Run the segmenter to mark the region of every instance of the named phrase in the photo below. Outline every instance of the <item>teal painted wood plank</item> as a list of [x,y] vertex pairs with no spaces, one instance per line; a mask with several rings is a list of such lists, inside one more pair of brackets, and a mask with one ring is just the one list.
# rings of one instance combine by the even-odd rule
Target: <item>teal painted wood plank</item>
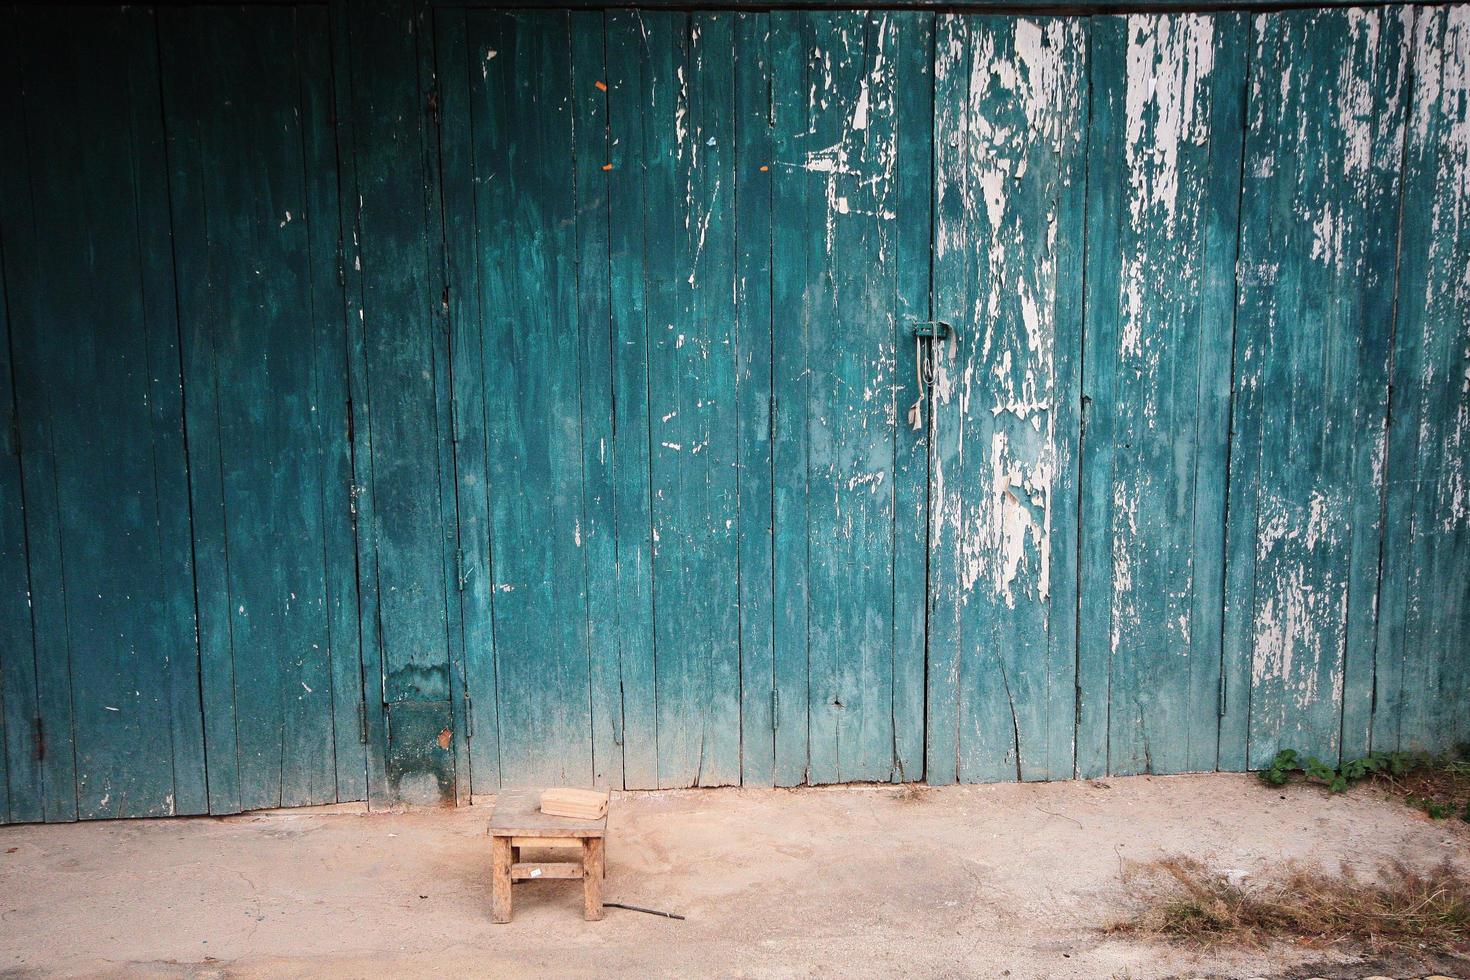
[[[1349,675],[1347,666],[1372,655],[1371,621],[1386,391],[1393,262],[1385,260],[1397,211],[1396,173],[1402,153],[1402,109],[1407,47],[1401,14],[1378,10],[1260,15],[1254,19],[1243,193],[1236,369],[1237,401],[1231,477],[1254,481],[1231,489],[1230,560],[1254,562],[1251,589],[1226,600],[1235,611],[1226,628],[1248,629],[1248,641],[1237,634],[1229,684],[1234,691],[1249,680],[1247,766],[1260,766],[1280,747],[1292,746],[1332,760],[1341,751],[1346,684],[1354,682],[1353,702],[1364,698],[1362,674]],[[1249,646],[1249,675],[1238,653]],[[1241,710],[1233,695],[1226,712]]]
[[345,316],[338,151],[329,14],[325,7],[299,8],[296,15],[296,41],[301,79],[303,147],[311,292],[315,378],[313,382],[317,451],[319,456],[328,648],[332,697],[332,737],[337,801],[353,801],[366,799],[366,754],[360,724],[363,693],[355,530],[353,520],[353,478],[349,430],[348,323]]
[[142,57],[134,63],[139,83],[129,103],[136,140],[138,212],[158,217],[140,224],[141,282],[145,320],[162,328],[147,330],[148,401],[153,413],[153,457],[161,572],[167,585],[158,615],[176,645],[166,661],[169,731],[173,763],[173,813],[198,814],[208,811],[207,758],[200,700],[201,682],[193,572],[185,408],[181,384],[176,275],[171,236],[166,125],[152,96],[162,90],[155,23],[139,23],[137,45]]
[[[3,223],[8,214],[0,210],[0,447],[0,565],[0,736],[4,736],[0,761],[0,818],[13,823],[44,820],[44,781],[36,722],[40,715],[37,703],[35,655],[30,610],[30,593],[25,536],[25,514],[11,363],[5,272]],[[5,123],[19,94],[19,81],[10,62],[0,72],[0,132],[10,132]],[[9,54],[8,44],[0,49]]]
[[[973,252],[965,247],[966,227],[974,217],[975,200],[965,138],[971,122],[969,93],[972,55],[967,18],[938,14],[935,32],[934,100],[935,166],[932,231],[933,257],[931,304],[936,317],[952,317],[951,310],[962,310],[972,281]],[[946,514],[932,482],[934,475],[955,471],[960,461],[962,427],[951,424],[940,425],[937,391],[931,388],[924,403],[931,446],[929,457],[928,545],[929,549],[927,706],[925,780],[935,784],[952,784],[960,779],[960,746],[961,608],[954,586],[960,561],[956,536],[942,534]],[[936,349],[931,361],[954,356],[952,349],[971,335],[965,320],[953,317],[956,333]]]
[[437,65],[441,118],[441,185],[450,311],[457,497],[458,547],[460,551],[459,586],[467,716],[469,776],[472,792],[493,793],[500,786],[497,693],[494,641],[494,581],[491,559],[486,403],[483,374],[482,288],[476,270],[480,244],[475,199],[477,191],[470,97],[473,67],[468,52],[468,31],[464,11],[435,11]]
[[441,415],[441,369],[447,343],[442,318],[442,292],[434,287],[442,272],[441,243],[431,242],[428,100],[429,81],[423,69],[425,5],[413,0],[381,0],[373,5],[342,5],[349,38],[352,175],[356,191],[349,223],[353,234],[359,326],[354,402],[363,397],[370,430],[358,444],[359,540],[372,589],[364,592],[364,609],[381,661],[381,676],[373,681],[383,704],[411,702],[396,730],[386,721],[379,742],[383,760],[380,783],[386,796],[426,802],[448,799],[455,793],[454,755],[450,750],[435,750],[441,732],[455,725],[451,698],[448,600],[453,584],[445,554],[446,528],[440,481],[441,453],[450,437],[448,417]]
[[647,184],[656,158],[648,152],[654,138],[643,117],[652,80],[648,68],[648,39],[637,11],[609,11],[606,16],[609,152],[609,277],[614,412],[613,472],[616,519],[617,633],[622,709],[623,778],[626,789],[658,787],[655,639],[654,632],[653,561],[648,357],[649,339],[649,285],[644,272],[649,245]]
[[650,84],[645,130],[654,140],[644,153],[665,157],[648,172],[647,198],[654,241],[663,254],[649,253],[649,365],[659,783],[663,786],[721,785],[739,782],[740,705],[735,392],[733,162],[733,18],[719,15],[691,16],[642,17],[648,33]]
[[[192,467],[220,473],[212,494],[195,493],[194,509],[218,514],[206,546],[225,562],[210,624],[228,633],[220,643],[200,637],[210,650],[228,651],[229,666],[213,673],[204,697],[214,710],[234,712],[234,744],[215,749],[235,752],[242,809],[318,804],[337,800],[329,575],[335,567],[352,561],[352,551],[329,551],[328,509],[345,513],[350,504],[350,484],[332,482],[326,454],[345,438],[345,423],[336,432],[324,432],[322,370],[340,378],[346,363],[323,346],[315,305],[318,295],[335,289],[335,268],[313,262],[311,227],[319,218],[310,209],[298,26],[291,9],[238,11],[169,10],[161,14],[166,114],[174,144],[175,239],[187,391],[208,390],[211,397],[189,419]],[[340,323],[340,305],[322,296],[323,314]],[[302,45],[324,47],[326,36],[301,36]]]
[[1113,560],[1112,499],[1119,413],[1114,407],[1118,367],[1123,199],[1129,189],[1125,179],[1124,111],[1129,81],[1129,19],[1121,17],[1096,17],[1092,24],[1088,158],[1086,318],[1083,342],[1082,433],[1080,448],[1079,563],[1081,586],[1078,606],[1076,775],[1091,779],[1109,773],[1113,644],[1112,564]]
[[922,395],[912,359],[917,357],[911,324],[933,318],[930,302],[934,90],[933,69],[934,17],[929,13],[890,13],[893,43],[885,55],[893,61],[893,72],[881,75],[887,89],[883,97],[893,101],[893,125],[896,131],[895,180],[888,202],[897,217],[891,238],[883,246],[893,251],[895,306],[893,345],[896,363],[892,397],[896,421],[894,428],[893,660],[894,772],[897,780],[918,780],[924,777],[928,495],[927,491],[930,432],[923,410],[917,431],[908,423],[907,411]]
[[[46,817],[54,819],[170,814],[199,803],[198,701],[190,718],[173,718],[178,701],[172,670],[187,671],[196,659],[193,633],[179,618],[188,606],[191,583],[176,563],[187,550],[187,511],[175,505],[184,464],[177,425],[177,363],[162,363],[177,329],[157,247],[157,225],[167,223],[162,167],[141,164],[162,159],[156,112],[144,121],[133,109],[159,103],[151,14],[134,9],[84,20],[39,10],[20,28],[30,214],[6,223],[7,283],[20,420],[37,635],[38,695],[46,738]],[[149,399],[165,389],[175,401],[154,407]]]
[[366,278],[363,268],[360,183],[358,179],[356,111],[352,86],[354,21],[360,10],[345,0],[329,0],[328,10],[333,62],[333,94],[338,150],[338,214],[347,356],[349,444],[352,472],[352,525],[357,546],[358,640],[361,645],[363,701],[358,729],[366,756],[367,797],[370,808],[377,809],[394,804],[390,783],[387,714],[382,698],[385,671],[382,635],[377,624],[378,597],[377,556],[373,531],[377,523],[371,490],[373,449],[365,311],[363,305]]
[[[788,168],[775,165],[772,191],[773,419],[773,576],[775,597],[773,658],[776,692],[775,783],[784,786],[806,783],[809,773],[809,614],[807,461],[809,444],[810,375],[806,371],[811,338],[805,310],[811,277],[809,239],[821,233],[822,223],[816,214],[818,202]],[[776,162],[802,160],[806,145],[809,56],[805,17],[798,12],[774,11],[771,15],[772,108],[774,155]]]
[[[1086,25],[1077,21],[971,18],[960,31],[941,37],[936,92],[968,101],[968,127],[955,130],[951,109],[937,110],[939,143],[958,142],[967,183],[940,187],[935,313],[959,326],[958,342],[943,345],[934,388],[937,442],[932,479],[933,619],[946,621],[931,642],[959,643],[959,651],[939,655],[941,668],[957,679],[958,777],[966,781],[1070,775],[1075,626],[1077,354],[1081,341],[1080,250],[1086,123]],[[969,62],[963,85],[952,79]],[[946,40],[962,48],[946,52]]]
[[585,785],[593,779],[583,517],[580,339],[578,300],[572,70],[567,18],[564,14],[516,15],[485,13],[470,17],[471,61],[482,68],[471,72],[474,138],[484,331],[483,372],[489,429],[488,459],[495,598],[495,633],[502,778],[506,784],[563,783]]
[[1412,33],[1412,79],[1405,159],[1391,411],[1386,476],[1386,511],[1381,610],[1377,647],[1377,711],[1372,719],[1372,748],[1444,750],[1470,739],[1470,663],[1465,640],[1470,624],[1470,507],[1467,503],[1466,461],[1470,454],[1470,294],[1463,272],[1470,264],[1470,7],[1418,7]]
[[[6,283],[27,265],[21,254],[6,254],[28,241],[20,232],[31,224],[24,158],[18,150],[0,161],[0,341],[0,441],[5,449],[0,459],[0,632],[0,715],[3,719],[6,810],[1,814],[10,822],[36,822],[47,818],[46,767],[42,766],[40,718],[28,556],[26,542],[27,524],[20,438],[21,432],[11,354],[12,345],[9,309],[12,300]],[[22,83],[18,50],[19,32],[13,28],[0,32],[0,139],[9,147],[24,147]]]
[[743,13],[734,18],[734,127],[737,140],[734,153],[736,364],[739,493],[738,508],[741,699],[741,784],[771,786],[775,781],[772,539],[771,368],[772,362],[771,253],[772,154],[770,80],[770,16],[764,13]]
[[611,336],[611,290],[609,276],[609,174],[610,148],[604,15],[599,11],[573,13],[569,18],[577,228],[576,246],[580,366],[583,492],[581,524],[585,557],[587,606],[585,626],[592,688],[591,725],[595,785],[623,788],[622,713],[616,620],[618,607],[615,508],[613,480],[614,424]]
[[1083,567],[1082,614],[1087,627],[1079,634],[1079,669],[1083,678],[1079,768],[1089,774],[1199,771],[1216,767],[1219,671],[1219,589],[1197,587],[1197,573],[1223,568],[1223,541],[1218,535],[1224,512],[1235,213],[1238,198],[1244,54],[1240,20],[1232,15],[1098,18],[1093,23],[1093,106],[1089,200],[1087,364]]
[[895,738],[894,577],[898,370],[897,245],[901,226],[927,227],[928,207],[897,213],[901,144],[928,130],[900,129],[895,98],[898,66],[908,53],[893,16],[856,14],[805,17],[803,28],[810,54],[807,107],[795,156],[781,159],[781,177],[808,197],[808,221],[799,240],[774,246],[806,251],[804,372],[807,376],[806,494],[809,655],[810,781],[827,782],[899,779]]
[[437,79],[433,41],[432,10],[422,1],[415,10],[416,33],[421,40],[415,48],[418,77],[426,79],[424,165],[429,176],[422,187],[426,228],[429,296],[439,298],[431,307],[434,335],[432,373],[436,414],[444,435],[436,441],[438,506],[445,517],[440,537],[443,577],[448,595],[446,607],[448,678],[448,724],[433,734],[430,754],[452,768],[454,800],[458,805],[469,805],[472,777],[469,768],[469,702],[466,696],[465,652],[463,647],[462,606],[458,598],[462,563],[456,515],[457,500],[451,332],[446,242],[440,185],[442,181],[442,91]]

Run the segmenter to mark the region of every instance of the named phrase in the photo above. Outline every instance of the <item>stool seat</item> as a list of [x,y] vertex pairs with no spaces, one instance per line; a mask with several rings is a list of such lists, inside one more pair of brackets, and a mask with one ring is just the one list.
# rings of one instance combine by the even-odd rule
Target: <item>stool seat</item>
[[[602,919],[601,883],[605,873],[605,844],[607,817],[591,820],[549,815],[540,812],[540,790],[525,788],[506,789],[497,796],[488,830],[492,845],[492,919],[497,923],[510,922],[512,914],[511,885],[517,880],[582,878],[584,889],[584,919],[591,921]],[[553,848],[578,847],[581,852],[579,861],[522,863],[519,856],[521,847]]]

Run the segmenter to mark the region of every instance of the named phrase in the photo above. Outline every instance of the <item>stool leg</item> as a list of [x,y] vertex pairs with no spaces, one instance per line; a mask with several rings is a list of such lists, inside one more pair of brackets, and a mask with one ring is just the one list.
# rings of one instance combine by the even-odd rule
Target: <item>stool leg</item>
[[511,844],[509,837],[492,837],[492,918],[495,923],[509,923],[512,917]]
[[584,917],[588,922],[604,919],[604,910],[602,906],[602,882],[605,870],[604,843],[603,838],[585,838],[583,843]]

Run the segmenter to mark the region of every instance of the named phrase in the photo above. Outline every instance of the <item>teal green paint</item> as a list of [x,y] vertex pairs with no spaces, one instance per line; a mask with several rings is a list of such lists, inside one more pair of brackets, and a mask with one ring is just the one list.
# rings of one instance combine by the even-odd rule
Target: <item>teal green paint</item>
[[435,14],[437,75],[440,81],[442,199],[452,347],[458,567],[456,573],[461,616],[464,680],[467,702],[466,736],[471,788],[483,793],[495,791],[500,785],[500,767],[493,612],[494,600],[490,533],[487,425],[480,322],[482,291],[476,268],[478,237],[470,99],[471,72],[465,14],[460,11],[440,11]]
[[[773,315],[772,322],[773,579],[775,596],[773,665],[776,713],[774,744],[776,785],[790,786],[808,782],[809,710],[809,618],[810,584],[807,557],[809,522],[806,470],[809,447],[810,376],[806,370],[811,339],[805,311],[807,287],[814,275],[805,243],[821,233],[817,202],[798,182],[773,181],[771,267]],[[798,161],[806,148],[800,139],[807,126],[806,98],[810,53],[804,14],[779,10],[771,14],[771,117],[773,125],[773,161]]]
[[628,788],[656,788],[658,783],[655,656],[653,625],[653,563],[648,356],[648,284],[643,271],[648,248],[648,141],[654,137],[643,121],[649,72],[645,33],[638,12],[608,12],[605,19],[609,131],[619,135],[608,147],[608,163],[616,177],[609,182],[609,258],[610,334],[615,438],[612,445],[617,597],[616,628],[621,699],[621,742],[624,785]]
[[[370,798],[449,799],[457,792],[453,752],[428,746],[456,724],[451,685],[449,594],[453,588],[441,469],[450,434],[444,402],[446,331],[443,319],[442,240],[431,240],[431,142],[427,113],[429,78],[422,59],[430,53],[422,5],[404,0],[371,5],[345,4],[338,9],[337,31],[347,31],[347,106],[339,95],[338,118],[348,117],[352,132],[346,241],[351,241],[355,313],[359,315],[352,357],[353,401],[361,406],[354,460],[358,498],[359,582],[363,585],[364,651],[374,650],[381,667],[366,678],[370,704],[367,716],[384,719],[370,735]],[[390,714],[377,705],[404,703],[405,708]],[[436,762],[430,771],[417,766],[424,758]]]
[[[1307,11],[1258,16],[1254,21],[1242,203],[1235,378],[1236,391],[1228,561],[1254,567],[1227,598],[1227,684],[1232,691],[1250,690],[1249,699],[1231,697],[1222,738],[1222,765],[1258,765],[1282,746],[1308,746],[1323,758],[1335,758],[1342,746],[1345,694],[1352,694],[1356,711],[1368,695],[1357,666],[1371,656],[1379,490],[1393,284],[1391,244],[1397,212],[1397,171],[1402,154],[1405,11],[1372,10],[1361,14]],[[1362,90],[1342,87],[1343,74],[1362,80]],[[1353,722],[1355,744],[1361,744],[1361,716]]]
[[[36,668],[32,635],[18,436],[10,356],[10,341],[4,281],[4,253],[0,249],[0,434],[4,452],[0,452],[0,652],[0,764],[0,817],[10,822],[29,822],[43,820],[44,785],[36,720],[40,715],[36,702]],[[0,106],[0,133],[8,133],[9,105]],[[19,91],[5,78],[0,80],[0,92]],[[0,52],[10,53],[7,45]],[[0,212],[0,223],[7,216]]]
[[887,54],[895,64],[885,94],[894,101],[893,118],[897,132],[894,179],[889,204],[897,220],[884,245],[892,251],[894,302],[892,349],[897,360],[892,397],[894,411],[893,534],[893,779],[900,781],[920,780],[924,774],[926,612],[927,594],[928,456],[931,430],[921,416],[919,430],[907,424],[907,409],[921,398],[917,372],[910,370],[913,324],[933,318],[930,302],[931,186],[935,151],[931,138],[934,101],[933,69],[934,17],[925,13],[889,13],[895,45]]
[[770,127],[770,15],[763,13],[741,13],[734,18],[734,105],[735,297],[737,316],[735,393],[738,436],[739,587],[741,691],[741,783],[745,785],[775,785],[774,639],[772,562],[771,315],[772,141]]
[[[574,167],[574,109],[567,15],[550,13],[525,18],[481,12],[469,18],[470,87],[482,298],[482,366],[487,418],[491,557],[501,771],[505,784],[550,783],[586,784],[593,779],[583,502],[584,493],[580,350],[585,326],[580,320],[577,252],[579,192]],[[472,677],[470,689],[483,698],[483,678]]]
[[1094,19],[1090,153],[1083,461],[1081,629],[1078,636],[1080,708],[1078,766],[1080,774],[1201,771],[1215,768],[1220,670],[1220,596],[1233,302],[1234,242],[1239,185],[1244,65],[1243,22],[1238,16],[1175,16]]
[[[1241,768],[1287,741],[1319,754],[1440,745],[1466,736],[1465,329],[1465,16],[1456,8],[1036,19],[920,12],[501,12],[386,1],[364,6],[212,8],[5,14],[0,133],[17,151],[0,161],[0,404],[16,421],[0,463],[0,819],[58,819],[346,800],[461,800],[511,781],[636,787],[916,779],[937,782]],[[950,320],[935,392],[921,401],[911,324]]]
[[1046,779],[1071,775],[1075,687],[1077,375],[1081,341],[1081,228],[1086,146],[1087,23],[1076,19],[940,18],[936,63],[935,141],[940,151],[933,304],[935,315],[960,327],[939,349],[932,405],[935,446],[931,476],[931,722],[937,704],[944,727],[930,733],[931,759],[941,780]]
[[47,820],[201,812],[205,805],[200,711],[195,670],[185,482],[171,268],[166,260],[167,204],[152,18],[145,10],[102,13],[79,22],[57,11],[27,12],[20,24],[19,62],[23,97],[9,103],[23,115],[23,137],[7,164],[4,228],[8,303],[22,453],[36,643],[38,705],[46,735],[43,779]]
[[[350,528],[341,527],[351,507],[350,479],[341,464],[346,442],[343,331],[335,258],[336,187],[317,178],[334,175],[334,156],[325,154],[308,124],[323,124],[305,98],[330,99],[329,78],[304,72],[328,50],[324,18],[279,8],[229,12],[167,11],[161,15],[166,116],[170,126],[175,260],[179,275],[186,390],[200,395],[190,400],[188,417],[198,551],[211,556],[211,590],[200,589],[201,647],[210,651],[203,695],[212,717],[228,714],[234,728],[210,733],[210,768],[238,787],[238,800],[217,799],[214,810],[328,803],[338,800],[336,714],[341,700],[343,728],[355,725],[359,693],[355,597],[339,572],[354,562]],[[226,276],[229,269],[249,269],[249,276]],[[339,680],[348,688],[340,700],[333,689]],[[341,616],[345,587],[350,616]],[[356,737],[343,742],[350,758]]]
[[1467,534],[1466,460],[1470,457],[1470,395],[1464,380],[1470,367],[1470,307],[1463,274],[1470,260],[1470,104],[1464,93],[1470,73],[1470,10],[1449,7],[1417,9],[1412,34],[1412,101],[1407,126],[1388,453],[1381,609],[1377,635],[1377,710],[1371,721],[1374,749],[1427,748],[1470,740],[1466,700],[1470,685],[1470,659],[1465,652],[1470,620],[1470,538]]
[[585,624],[592,690],[591,717],[595,785],[620,788],[624,785],[622,755],[622,711],[618,662],[616,546],[613,471],[614,432],[609,263],[609,172],[603,169],[610,158],[604,17],[600,11],[571,13],[569,20],[572,64],[571,88],[574,126],[574,171],[577,194],[577,239],[580,390],[581,394],[583,494],[581,524],[585,560],[587,601]]

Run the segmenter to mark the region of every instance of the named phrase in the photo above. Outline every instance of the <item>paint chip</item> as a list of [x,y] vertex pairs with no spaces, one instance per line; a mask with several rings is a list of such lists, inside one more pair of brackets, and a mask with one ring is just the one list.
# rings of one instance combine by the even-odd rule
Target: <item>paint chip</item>
[[614,168],[612,163],[607,163],[602,166],[602,171],[610,171]]
[[769,172],[769,165],[763,165],[758,169],[762,172]]
[[608,90],[608,86],[603,81],[599,80],[595,82],[595,87],[600,91],[606,92]]

